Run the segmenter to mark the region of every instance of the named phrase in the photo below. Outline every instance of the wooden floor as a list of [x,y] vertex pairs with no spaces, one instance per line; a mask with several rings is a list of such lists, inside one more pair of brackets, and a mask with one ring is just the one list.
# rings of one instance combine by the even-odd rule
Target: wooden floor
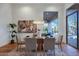
[[[63,50],[67,55],[72,56],[79,56],[79,50],[68,45],[63,45]],[[16,44],[9,44],[3,47],[0,47],[0,53],[6,53],[7,51],[7,53],[11,51],[16,48]]]
[[0,53],[4,53],[9,52],[16,48],[16,44],[15,43],[13,44],[9,44],[5,46],[1,47],[0,48]]
[[72,56],[79,56],[79,49],[74,48],[68,45],[65,45],[63,48],[63,50],[67,55]]

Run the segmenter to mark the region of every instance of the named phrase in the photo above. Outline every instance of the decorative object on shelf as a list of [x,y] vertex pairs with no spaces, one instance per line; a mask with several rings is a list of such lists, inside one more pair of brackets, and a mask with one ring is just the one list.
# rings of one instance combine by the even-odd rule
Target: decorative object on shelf
[[17,24],[11,23],[9,24],[10,28],[11,36],[12,40],[11,38],[11,44],[15,43],[14,42],[14,37],[16,37],[16,33],[17,33],[15,29],[16,25]]
[[33,33],[33,37],[37,37],[37,33]]
[[34,24],[32,20],[21,20],[19,21],[18,22],[18,31],[20,32],[29,33],[33,33],[37,32],[37,26],[38,25]]
[[26,36],[28,38],[31,36]]

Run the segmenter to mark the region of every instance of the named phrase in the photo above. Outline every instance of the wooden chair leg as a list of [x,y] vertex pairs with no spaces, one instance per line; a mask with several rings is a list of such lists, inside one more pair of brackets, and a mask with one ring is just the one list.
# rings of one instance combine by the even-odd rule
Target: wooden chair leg
[[21,52],[22,48],[21,50],[21,44],[20,46],[19,44],[20,48],[19,48]]
[[55,57],[55,46],[54,44],[53,50],[53,54]]
[[17,44],[17,49],[16,49],[18,52],[19,48]]

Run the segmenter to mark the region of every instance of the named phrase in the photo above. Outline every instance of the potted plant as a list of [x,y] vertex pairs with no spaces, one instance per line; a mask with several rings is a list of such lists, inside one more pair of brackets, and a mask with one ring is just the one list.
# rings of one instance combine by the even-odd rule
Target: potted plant
[[11,38],[11,44],[14,43],[14,37],[16,37],[16,29],[15,31],[16,24],[12,23],[9,24],[11,31],[10,29],[11,35],[12,40]]

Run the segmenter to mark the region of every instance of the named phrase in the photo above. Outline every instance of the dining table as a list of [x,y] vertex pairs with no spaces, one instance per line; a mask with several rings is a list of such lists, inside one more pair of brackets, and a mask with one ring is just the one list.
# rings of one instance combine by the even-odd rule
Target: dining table
[[[37,43],[38,47],[37,45],[37,51],[44,51],[44,40],[48,38],[45,37],[38,37],[34,39],[37,39]],[[51,37],[52,39],[56,39],[53,37]],[[49,37],[49,41],[50,39]]]

